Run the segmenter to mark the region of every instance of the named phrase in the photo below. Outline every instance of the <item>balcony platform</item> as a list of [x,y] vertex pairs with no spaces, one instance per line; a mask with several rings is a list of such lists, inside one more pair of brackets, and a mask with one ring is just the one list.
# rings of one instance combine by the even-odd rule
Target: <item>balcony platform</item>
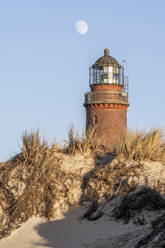
[[126,92],[119,92],[113,91],[115,92],[109,91],[96,91],[94,92],[89,92],[85,93],[85,97],[84,106],[91,104],[112,103],[116,104],[120,104],[129,105],[128,98],[128,93]]

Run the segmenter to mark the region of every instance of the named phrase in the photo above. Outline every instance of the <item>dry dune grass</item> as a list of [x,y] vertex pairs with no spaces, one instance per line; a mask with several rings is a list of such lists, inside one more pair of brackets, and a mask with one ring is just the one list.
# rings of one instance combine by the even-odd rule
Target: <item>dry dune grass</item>
[[[150,202],[159,200],[157,193],[154,194],[153,192],[157,192],[162,193],[162,186],[159,179],[161,179],[156,174],[154,180],[157,180],[153,186],[154,191],[148,187],[148,181],[144,172],[145,165],[145,161],[165,161],[165,142],[163,138],[163,133],[161,129],[156,129],[148,132],[143,131],[137,132],[133,132],[129,131],[115,150],[116,154],[116,158],[110,163],[101,166],[96,168],[90,172],[88,176],[84,182],[84,198],[93,202],[92,207],[89,211],[96,211],[98,205],[110,200],[115,197],[119,195],[128,195],[128,199],[130,193],[135,191],[143,192],[140,187],[146,186],[145,191],[144,197],[137,199],[144,209],[145,207],[147,196]],[[126,201],[126,207],[125,209],[129,208],[130,203]],[[151,163],[151,175],[152,173],[152,166],[155,166],[156,163]],[[135,199],[138,195],[135,192]],[[165,205],[163,200],[163,209]],[[132,195],[129,197],[132,199]]]
[[92,127],[87,129],[86,135],[84,131],[82,131],[81,135],[77,130],[77,132],[75,131],[73,126],[71,126],[68,133],[68,138],[67,146],[68,147],[64,148],[64,152],[68,153],[66,154],[74,154],[78,152],[84,153],[87,152],[91,152],[93,153],[105,150],[104,142],[102,138],[97,135],[96,128]]
[[128,131],[126,135],[124,136],[119,145],[116,149],[116,152],[118,156],[127,160],[144,161],[144,160],[161,161],[165,161],[165,141],[163,136],[163,132],[161,128],[156,128],[158,129],[152,129],[148,132],[144,131],[145,130],[139,131]]
[[[138,132],[133,132],[129,131],[116,149],[116,158],[110,163],[105,166],[101,166],[92,171],[91,172],[84,185],[85,189],[84,194],[88,199],[97,201],[101,201],[106,197],[113,197],[119,194],[124,194],[128,193],[136,188],[142,178],[146,181],[144,174],[144,161],[165,161],[165,142],[163,138],[163,133],[161,129],[152,130],[148,132],[142,131]],[[155,189],[159,192],[161,192],[161,187],[163,186],[157,183],[157,187],[155,184]]]
[[1,218],[0,227],[0,237],[3,237],[7,235],[14,229],[34,215],[44,216],[48,218],[53,217],[57,209],[62,204],[68,206],[77,204],[76,199],[70,199],[71,193],[78,184],[82,185],[82,177],[79,178],[72,173],[66,173],[60,169],[61,160],[56,155],[58,151],[58,147],[55,144],[49,147],[45,141],[42,142],[38,131],[30,134],[25,133],[23,137],[23,143],[22,152],[4,164],[0,169],[0,214]]
[[142,173],[143,164],[139,163],[130,163],[122,161],[116,159],[111,162],[111,163],[104,166],[104,165],[94,169],[94,170],[90,172],[88,177],[84,182],[84,199],[98,201],[100,202],[105,199],[109,199],[119,194],[124,194],[128,193],[134,189],[137,185],[138,179]]
[[23,144],[21,153],[10,159],[0,167],[0,216],[1,220],[0,225],[0,237],[3,237],[7,235],[14,229],[18,227],[22,223],[28,220],[31,216],[36,215],[43,216],[47,218],[53,218],[61,206],[67,209],[69,206],[78,205],[81,198],[83,179],[82,175],[72,172],[67,172],[61,169],[61,165],[63,157],[58,155],[62,153],[64,157],[66,153],[71,154],[88,152],[92,153],[100,149],[100,140],[96,138],[95,130],[91,129],[87,134],[81,136],[75,133],[74,129],[72,127],[69,132],[69,144],[63,148],[55,144],[49,146],[45,140],[42,141],[40,136],[39,131],[28,133],[26,131],[22,138]]
[[[123,137],[120,142],[118,146],[116,146],[113,152],[119,159],[139,161],[144,161],[148,160],[153,161],[165,161],[165,141],[163,131],[160,127],[156,129],[152,129],[148,132],[144,130],[138,131],[128,131]],[[97,135],[97,131],[96,128],[92,127],[88,129],[86,135],[83,131],[81,135],[78,131],[76,132],[72,126],[69,130],[68,135],[68,140],[67,145],[63,150],[65,153],[72,154],[79,152],[83,153],[88,152],[96,153],[99,152],[108,152],[108,148],[105,147],[105,143],[103,138]]]
[[[152,210],[164,210],[165,208],[165,199],[156,191],[155,190],[148,187],[141,187],[140,189],[135,192],[126,195],[119,201],[118,206],[113,209],[113,216],[117,219],[122,219],[125,223],[129,222],[131,218],[135,217],[137,213],[139,213],[144,209],[151,211]],[[142,223],[138,223],[142,225],[144,224],[143,220],[138,220]]]
[[4,163],[0,167],[0,238],[8,235],[14,229],[34,215],[43,216],[49,218],[53,218],[56,212],[62,206],[67,207],[79,204],[81,200],[89,200],[98,202],[107,197],[113,197],[119,194],[128,193],[134,189],[138,182],[138,178],[143,172],[143,166],[141,162],[129,162],[125,160],[164,160],[165,144],[163,140],[163,135],[160,129],[153,130],[148,133],[141,132],[127,135],[116,150],[117,154],[117,158],[113,162],[96,168],[84,176],[73,171],[67,172],[61,169],[62,158],[68,154],[83,153],[90,152],[95,157],[97,152],[102,151],[102,153],[107,152],[104,148],[102,139],[98,138],[95,128],[88,130],[87,134],[80,135],[74,131],[73,126],[69,132],[69,140],[66,146],[62,148],[55,144],[48,146],[46,140],[42,141],[39,132],[25,133],[23,136],[23,144],[21,153]]

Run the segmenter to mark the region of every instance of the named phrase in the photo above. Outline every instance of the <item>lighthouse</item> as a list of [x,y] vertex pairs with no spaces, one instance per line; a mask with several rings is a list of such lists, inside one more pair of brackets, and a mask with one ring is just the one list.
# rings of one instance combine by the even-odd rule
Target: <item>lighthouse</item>
[[89,80],[90,92],[85,93],[85,97],[84,104],[86,111],[86,131],[90,127],[95,127],[97,132],[98,136],[102,137],[104,141],[106,146],[112,149],[119,143],[127,128],[127,110],[129,105],[128,98],[128,77],[125,77],[124,72],[124,66],[119,64],[117,60],[111,56],[109,49],[104,49],[104,56],[100,57],[93,65],[89,67]]

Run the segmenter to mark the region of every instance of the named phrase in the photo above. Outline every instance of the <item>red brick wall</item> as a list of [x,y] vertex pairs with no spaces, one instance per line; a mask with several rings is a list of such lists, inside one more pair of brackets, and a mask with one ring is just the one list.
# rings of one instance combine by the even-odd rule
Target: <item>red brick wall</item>
[[122,91],[123,87],[122,85],[117,85],[113,84],[115,85],[111,84],[100,84],[98,85],[92,85],[91,88],[92,91],[118,91],[118,92]]
[[[96,115],[98,119],[97,129],[98,135],[103,137],[106,144],[109,148],[113,149],[114,145],[118,143],[122,136],[125,132],[127,128],[127,106],[126,109],[116,108],[102,108],[98,106],[96,107],[91,108],[90,106],[86,106],[86,126],[88,129],[89,125],[94,125],[94,120]],[[121,107],[123,107],[122,104]]]

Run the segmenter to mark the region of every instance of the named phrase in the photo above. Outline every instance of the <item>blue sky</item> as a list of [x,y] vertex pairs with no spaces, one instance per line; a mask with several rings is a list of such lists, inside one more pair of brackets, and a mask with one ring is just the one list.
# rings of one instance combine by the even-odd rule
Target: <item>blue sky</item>
[[[21,136],[25,130],[33,130],[40,128],[41,134],[51,141],[55,136],[57,140],[66,139],[68,129],[71,124],[80,129],[85,127],[85,110],[83,106],[83,100],[84,92],[88,91],[88,68],[99,57],[103,55],[104,48],[108,47],[111,51],[111,55],[119,61],[126,60],[125,68],[129,78],[130,85],[129,89],[130,105],[128,112],[128,128],[147,128],[161,126],[165,129],[165,112],[164,108],[165,102],[165,81],[164,77],[165,71],[165,0],[104,0],[100,1],[78,0],[13,0],[6,0],[0,2],[0,83],[1,87],[0,94],[1,117],[0,140],[0,161],[6,160],[21,150]],[[77,34],[74,23],[78,20],[84,20],[88,23],[89,29],[86,35]]]

